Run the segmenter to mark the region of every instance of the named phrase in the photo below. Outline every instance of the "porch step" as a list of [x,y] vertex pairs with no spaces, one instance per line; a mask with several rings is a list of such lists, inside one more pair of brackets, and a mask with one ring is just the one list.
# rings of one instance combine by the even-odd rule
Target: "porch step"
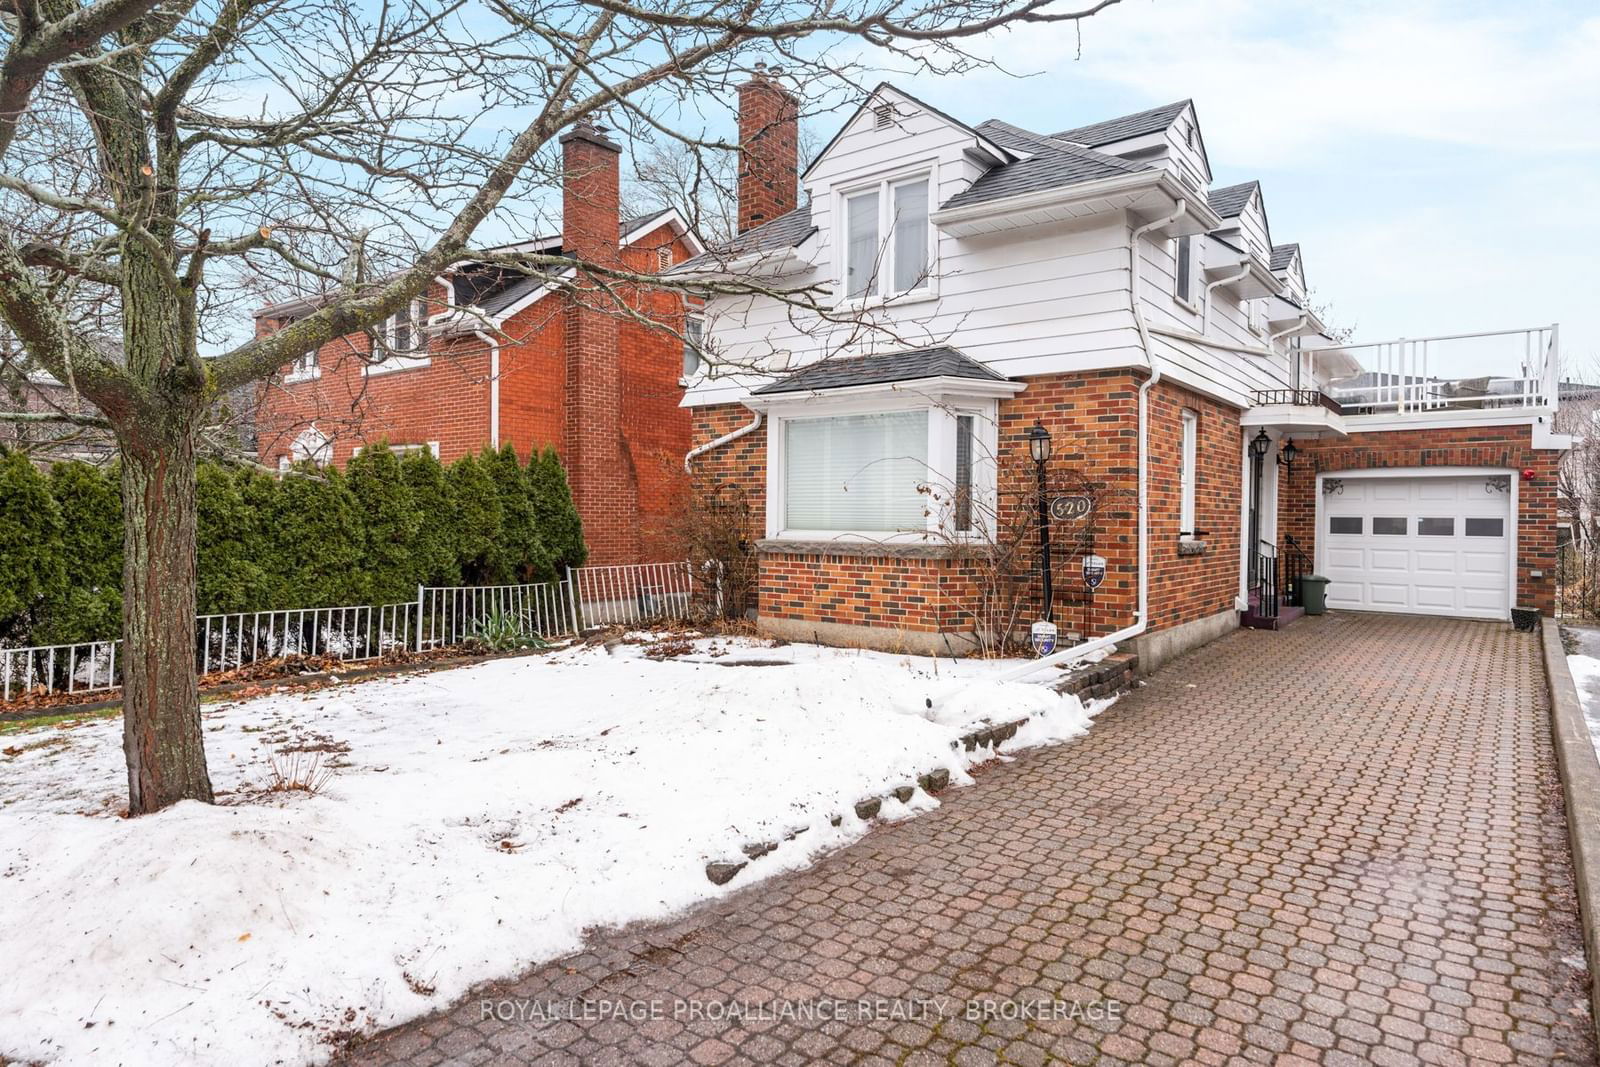
[[1240,626],[1248,628],[1275,630],[1282,629],[1305,614],[1303,607],[1288,605],[1281,605],[1277,617],[1266,617],[1257,613],[1258,602],[1252,594],[1250,598],[1250,606],[1246,611],[1240,612]]

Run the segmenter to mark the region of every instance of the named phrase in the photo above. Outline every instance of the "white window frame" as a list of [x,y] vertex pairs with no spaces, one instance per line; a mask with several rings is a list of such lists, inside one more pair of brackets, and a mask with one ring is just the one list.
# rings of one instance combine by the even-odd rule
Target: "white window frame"
[[308,461],[318,468],[325,468],[332,464],[334,453],[333,440],[313,423],[304,428],[291,442],[290,453],[291,466]]
[[[756,404],[767,413],[767,484],[766,535],[769,539],[803,541],[829,540],[883,542],[977,541],[994,534],[985,518],[994,514],[997,496],[998,400],[1021,390],[1023,382],[979,382],[963,379],[933,379],[906,387],[908,383],[835,390],[824,393],[757,398]],[[928,410],[928,429],[928,513],[924,529],[901,531],[795,529],[787,527],[786,443],[789,420],[908,411]],[[957,416],[974,415],[971,490],[972,529],[961,533],[953,529],[956,474]]]
[[[371,376],[393,373],[428,366],[431,362],[431,357],[427,350],[427,338],[424,328],[428,322],[426,297],[415,297],[408,306],[411,318],[413,335],[411,343],[414,350],[420,341],[423,354],[416,356],[387,355],[381,362],[368,362],[363,370],[364,375]],[[383,320],[380,329],[383,344],[392,348],[395,343],[395,333],[401,313],[397,313]],[[376,356],[380,353],[375,351],[372,355]]]
[[[1172,247],[1173,261],[1173,277],[1174,281],[1173,296],[1176,303],[1196,314],[1200,314],[1200,302],[1203,289],[1203,268],[1199,251],[1203,245],[1199,235],[1188,235],[1176,238]],[[1187,271],[1188,297],[1180,293],[1180,275],[1182,271],[1181,252],[1184,242],[1188,242],[1189,260]]]
[[290,384],[319,379],[322,374],[320,362],[320,348],[313,348],[296,358],[289,366],[288,372],[284,375],[283,383]]
[[[428,441],[416,443],[392,443],[387,446],[387,450],[392,454],[401,458],[409,454],[426,449],[431,452],[435,459],[440,459],[440,441]],[[352,459],[360,456],[367,446],[355,446],[352,451]]]
[[1244,300],[1247,324],[1251,333],[1257,336],[1265,336],[1266,330],[1265,316],[1263,311],[1264,299],[1259,299]]
[[[685,314],[684,323],[683,365],[679,384],[686,384],[700,374],[704,366],[705,329],[706,319],[703,313],[691,312]],[[695,363],[692,371],[689,366],[689,356],[692,351]],[[698,329],[697,333],[689,328],[692,322]],[[695,339],[691,341],[691,334],[695,334]]]
[[[869,181],[848,185],[839,189],[835,198],[836,250],[835,276],[838,280],[838,304],[845,307],[861,307],[889,303],[901,304],[936,299],[938,295],[938,232],[932,221],[937,205],[938,178],[936,165],[931,161],[920,161]],[[894,268],[894,191],[896,187],[926,181],[928,192],[926,248],[927,252],[926,278],[920,287],[907,290],[893,290]],[[849,202],[856,197],[875,192],[878,198],[878,223],[875,291],[859,296],[848,296],[849,238]]]
[[1197,412],[1186,408],[1180,412],[1180,436],[1179,471],[1180,509],[1179,520],[1180,540],[1195,541],[1197,482],[1198,434],[1199,417]]

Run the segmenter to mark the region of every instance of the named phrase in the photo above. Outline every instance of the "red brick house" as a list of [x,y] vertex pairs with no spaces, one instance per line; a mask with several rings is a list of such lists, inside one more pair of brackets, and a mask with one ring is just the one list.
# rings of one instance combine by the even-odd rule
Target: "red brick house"
[[[981,511],[1007,523],[1000,472],[1031,470],[1029,435],[1048,436],[1050,495],[1088,497],[1089,518],[1054,518],[1053,601],[1030,609],[1053,617],[1067,638],[1131,640],[1147,667],[1241,624],[1277,628],[1295,618],[1302,573],[1327,575],[1332,607],[1510,619],[1515,608],[1550,613],[1554,596],[1556,463],[1571,440],[1555,433],[1556,328],[1372,344],[1338,343],[1310,305],[1300,246],[1273,242],[1260,183],[1214,188],[1195,109],[1190,100],[1048,134],[992,119],[971,126],[885,84],[870,95],[796,181],[741,182],[741,234],[677,271],[698,276],[759,275],[775,286],[827,288],[832,305],[819,312],[777,307],[774,297],[710,299],[704,309],[708,365],[692,378],[684,402],[695,418],[691,462],[700,485],[741,485],[758,518],[759,625],[780,635],[943,652],[970,639]],[[793,173],[793,101],[775,81],[760,77],[741,91],[741,128],[752,173]],[[1105,581],[1094,589],[1084,579],[1085,556],[1105,559]]]
[[[262,390],[258,420],[260,461],[281,468],[303,459],[341,465],[367,443],[385,438],[394,449],[430,448],[444,463],[487,446],[514,445],[521,456],[554,445],[566,466],[594,564],[625,563],[662,558],[649,533],[670,506],[671,472],[689,445],[689,414],[680,406],[685,359],[682,302],[678,294],[636,289],[623,293],[638,317],[621,314],[589,286],[562,287],[573,272],[550,280],[483,263],[463,263],[440,281],[429,295],[381,325],[379,345],[366,333],[344,337],[297,361]],[[579,126],[561,137],[564,156],[563,232],[495,250],[574,254],[588,262],[656,273],[703,251],[677,212],[667,209],[625,219],[619,215],[619,147],[593,126]],[[277,329],[314,304],[292,300],[257,312],[257,330]]]

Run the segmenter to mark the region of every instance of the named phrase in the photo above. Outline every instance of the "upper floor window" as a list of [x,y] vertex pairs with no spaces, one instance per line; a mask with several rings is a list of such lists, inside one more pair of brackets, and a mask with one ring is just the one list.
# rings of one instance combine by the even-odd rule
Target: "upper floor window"
[[700,369],[702,358],[703,334],[704,328],[703,319],[697,315],[687,315],[684,322],[684,342],[682,356],[682,375],[685,379],[693,377]]
[[1265,332],[1264,300],[1246,300],[1247,317],[1249,329],[1254,333],[1260,335]]
[[373,354],[374,361],[365,368],[367,374],[379,374],[428,365],[427,339],[423,328],[427,318],[427,301],[422,298],[413,298],[405,308],[384,320],[378,332],[378,344]]
[[319,349],[313,348],[296,359],[290,364],[288,372],[285,376],[285,382],[295,382],[313,379],[320,377]]
[[912,179],[880,182],[876,187],[848,195],[844,200],[844,288],[847,299],[865,299],[880,295],[889,296],[930,288],[929,198],[930,179],[925,175]]
[[1174,293],[1177,300],[1191,307],[1197,306],[1198,298],[1200,264],[1195,239],[1192,235],[1177,238],[1175,265]]

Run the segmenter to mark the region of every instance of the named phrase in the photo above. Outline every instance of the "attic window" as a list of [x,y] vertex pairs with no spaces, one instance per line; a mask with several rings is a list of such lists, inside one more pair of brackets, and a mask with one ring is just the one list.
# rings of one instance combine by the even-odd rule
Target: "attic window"
[[894,114],[893,105],[888,103],[882,103],[874,106],[875,129],[887,129],[892,123]]
[[1185,138],[1187,146],[1191,149],[1195,147],[1196,133],[1196,126],[1192,123],[1185,123]]

